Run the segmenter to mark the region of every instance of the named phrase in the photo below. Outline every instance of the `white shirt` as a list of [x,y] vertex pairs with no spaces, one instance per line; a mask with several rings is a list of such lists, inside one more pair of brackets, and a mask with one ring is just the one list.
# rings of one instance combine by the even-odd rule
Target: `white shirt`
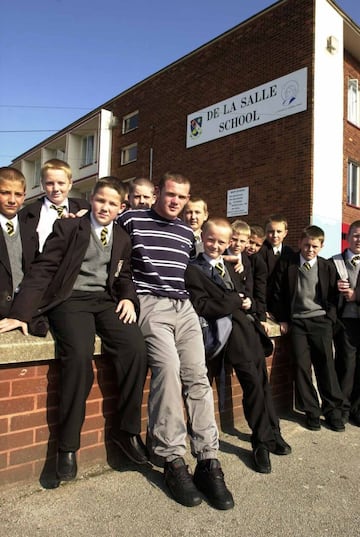
[[108,231],[107,236],[107,242],[111,241],[110,240],[113,229],[113,225],[114,225],[113,221],[111,222],[106,226],[104,226],[98,223],[94,218],[92,213],[90,213],[90,220],[95,232],[97,237],[101,240],[101,232],[104,227],[106,227]]
[[[52,231],[54,222],[58,219],[58,215],[56,210],[50,207],[55,204],[45,197],[41,208],[39,221],[38,224],[37,229],[39,244],[39,251],[42,252],[44,244],[47,238]],[[64,213],[69,213],[69,203],[67,198],[60,205],[65,207]]]

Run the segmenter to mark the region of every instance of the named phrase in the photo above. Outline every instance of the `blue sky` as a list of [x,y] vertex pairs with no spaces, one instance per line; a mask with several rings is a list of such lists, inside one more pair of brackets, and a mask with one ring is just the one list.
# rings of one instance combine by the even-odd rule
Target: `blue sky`
[[[129,2],[118,0],[87,1],[83,0],[7,0],[1,7],[0,62],[0,166],[9,165],[11,160],[54,133],[143,79],[274,3],[273,0],[184,0],[177,2],[166,0],[133,0]],[[338,0],[338,5],[360,26],[360,0]]]

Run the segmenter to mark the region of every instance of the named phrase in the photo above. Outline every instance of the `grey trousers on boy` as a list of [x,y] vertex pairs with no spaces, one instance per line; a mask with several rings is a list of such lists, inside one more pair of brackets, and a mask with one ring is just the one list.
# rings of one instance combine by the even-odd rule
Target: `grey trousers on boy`
[[[148,362],[152,372],[148,405],[149,416],[148,431],[148,445],[157,459],[169,462],[179,457],[183,457],[186,451],[186,439],[189,432],[192,454],[199,460],[216,458],[219,445],[217,424],[215,420],[213,394],[207,375],[202,335],[198,318],[189,300],[180,300],[150,295],[140,295],[140,313],[139,324],[147,345]],[[184,414],[184,402],[186,408],[188,421],[187,423]]]

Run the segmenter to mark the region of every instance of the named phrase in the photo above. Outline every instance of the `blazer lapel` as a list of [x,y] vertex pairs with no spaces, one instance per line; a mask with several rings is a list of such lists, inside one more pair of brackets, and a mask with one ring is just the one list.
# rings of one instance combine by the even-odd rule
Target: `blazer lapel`
[[10,262],[3,232],[3,230],[0,225],[0,261],[4,266],[8,273],[11,275],[11,271]]

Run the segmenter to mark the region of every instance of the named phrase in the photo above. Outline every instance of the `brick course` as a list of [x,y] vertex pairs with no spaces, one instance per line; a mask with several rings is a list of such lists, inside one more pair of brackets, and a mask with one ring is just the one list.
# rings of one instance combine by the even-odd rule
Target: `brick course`
[[[52,359],[39,365],[35,363],[0,365],[0,484],[38,479],[46,472],[48,467],[53,467],[56,450],[57,410],[57,397],[56,392],[59,380],[59,363]],[[95,357],[93,363],[95,378],[94,384],[87,402],[85,423],[82,430],[81,445],[78,458],[81,465],[108,460],[108,447],[107,435],[116,403],[116,387],[114,371],[111,361],[101,357]],[[276,343],[274,355],[266,360],[274,392],[274,397],[277,408],[289,410],[292,404],[292,380],[286,341]],[[220,412],[218,406],[218,398],[215,381],[214,386],[215,407],[217,422],[223,426],[240,425],[244,423],[241,388],[235,376],[228,374],[226,380],[226,389],[225,406]],[[142,432],[145,436],[147,419],[147,401],[150,377],[148,376],[145,386],[142,411]]]

